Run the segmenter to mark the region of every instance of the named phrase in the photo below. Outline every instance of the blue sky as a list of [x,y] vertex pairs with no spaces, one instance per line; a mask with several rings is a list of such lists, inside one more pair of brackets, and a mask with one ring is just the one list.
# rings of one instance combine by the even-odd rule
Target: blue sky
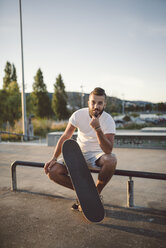
[[[81,91],[81,85],[83,85],[83,90],[87,93],[97,86],[103,87],[108,95],[131,100],[145,100],[155,102],[166,102],[166,96],[166,1],[164,0],[74,0],[22,0],[23,28],[24,51],[25,83],[26,92],[30,92],[34,81],[34,77],[38,69],[41,68],[48,91],[53,93],[55,80],[59,73],[61,72],[67,91]],[[19,17],[19,0],[0,0],[0,88],[2,88],[4,73],[4,68],[7,61],[15,64],[17,70],[18,82],[21,88],[21,63]]]

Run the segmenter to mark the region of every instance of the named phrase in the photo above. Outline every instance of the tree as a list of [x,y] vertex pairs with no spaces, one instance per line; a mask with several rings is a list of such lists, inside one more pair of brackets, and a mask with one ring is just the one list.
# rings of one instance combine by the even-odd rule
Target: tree
[[3,89],[8,89],[9,83],[10,85],[11,79],[12,67],[10,63],[7,61],[5,69],[4,68],[5,75],[3,79]]
[[165,112],[166,112],[166,103],[161,102],[157,104],[158,108],[158,111]]
[[7,107],[8,119],[9,123],[13,126],[15,122],[15,120],[19,120],[21,116],[21,96],[19,92],[17,94],[16,92],[13,94],[8,93]]
[[11,63],[7,61],[4,71],[5,73],[5,75],[3,79],[3,89],[4,89],[8,90],[11,82],[16,82],[17,84],[17,79],[16,68],[14,64],[11,65]]
[[123,117],[123,120],[126,122],[132,121],[131,120],[130,116],[127,115]]
[[62,120],[67,119],[69,115],[68,113],[67,106],[67,95],[65,91],[65,86],[63,82],[61,74],[59,74],[59,75],[56,79],[56,83],[54,85],[54,92],[52,100],[52,108],[54,112],[56,115],[57,119]]
[[51,103],[48,94],[46,84],[44,83],[43,74],[40,68],[39,68],[37,72],[35,78],[34,76],[33,91],[31,95],[32,99],[32,100],[34,107],[34,114],[39,117],[43,118],[44,117],[50,117],[52,113],[51,107]]
[[12,64],[12,68],[11,77],[11,81],[13,81],[17,82],[16,68],[15,68],[14,64]]
[[14,125],[14,121],[19,119],[21,116],[21,96],[19,88],[17,81],[16,69],[13,63],[11,67],[12,68],[11,73],[10,83],[9,84],[7,89],[8,95],[8,112],[9,120],[8,120],[11,125]]
[[2,89],[1,91],[0,89],[0,127],[2,127],[2,126],[6,121],[7,123],[8,117],[8,111],[7,106],[8,108],[7,104],[8,94],[6,90]]
[[1,115],[1,122],[2,124],[8,121],[9,121],[10,125],[14,125],[15,120],[17,120],[20,118],[21,114],[21,98],[19,88],[17,81],[16,69],[13,63],[12,66],[8,61],[6,64],[5,70],[5,75],[3,79],[3,89],[1,92],[0,97],[1,107],[0,111]]

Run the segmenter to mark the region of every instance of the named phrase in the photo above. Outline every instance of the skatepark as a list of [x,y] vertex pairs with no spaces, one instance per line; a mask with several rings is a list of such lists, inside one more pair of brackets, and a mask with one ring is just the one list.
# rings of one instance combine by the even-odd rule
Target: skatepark
[[[133,178],[134,182],[134,207],[131,208],[127,207],[127,184],[128,178],[121,176],[114,176],[103,192],[104,204],[106,215],[103,221],[99,223],[88,223],[80,212],[75,212],[70,209],[76,197],[74,192],[64,188],[50,181],[44,173],[42,168],[23,167],[17,166],[17,191],[11,191],[11,178],[10,167],[11,163],[17,160],[39,162],[47,162],[51,157],[55,147],[49,147],[45,144],[7,143],[0,143],[0,202],[0,247],[11,247],[57,247],[61,248],[70,247],[165,247],[166,239],[166,181],[141,178]],[[145,149],[115,148],[114,151],[118,158],[118,169],[152,172],[162,173],[166,173],[166,154],[165,150],[155,149]],[[97,177],[97,174],[93,174],[94,181]]]

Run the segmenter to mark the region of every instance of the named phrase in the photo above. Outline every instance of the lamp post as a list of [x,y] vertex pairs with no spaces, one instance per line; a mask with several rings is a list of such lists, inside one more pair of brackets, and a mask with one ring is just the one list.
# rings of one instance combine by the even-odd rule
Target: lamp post
[[124,116],[125,112],[125,105],[124,98],[124,94],[122,94],[122,113]]
[[22,97],[21,95],[22,103],[22,124],[23,130],[24,140],[27,140],[27,128],[26,111],[26,99],[24,87],[24,65],[23,48],[23,40],[22,23],[22,13],[21,0],[19,0],[19,4],[20,16],[20,29],[21,45],[21,56],[22,72]]
[[83,85],[80,86],[81,90],[81,106],[83,109],[84,105],[84,98]]

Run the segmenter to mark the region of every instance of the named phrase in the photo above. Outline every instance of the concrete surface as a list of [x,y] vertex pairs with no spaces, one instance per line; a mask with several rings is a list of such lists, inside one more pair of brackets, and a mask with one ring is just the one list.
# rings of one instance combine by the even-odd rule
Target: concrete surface
[[[86,221],[80,212],[72,212],[70,208],[75,198],[75,193],[56,184],[48,180],[48,179],[41,168],[22,167],[17,167],[17,185],[19,190],[15,193],[10,190],[11,181],[10,174],[10,164],[16,160],[32,161],[37,162],[46,162],[51,158],[54,148],[43,145],[7,144],[0,144],[0,248],[13,248],[46,247],[51,248],[90,247],[94,248],[103,247],[134,247],[138,248],[147,247],[166,247],[166,181],[143,179],[134,179],[134,193],[135,208],[130,209],[126,207],[126,189],[128,177],[114,176],[103,192],[106,217],[101,223],[93,224]],[[117,148],[114,151],[118,158],[118,169],[127,169],[166,173],[166,150],[133,149]],[[98,175],[93,174],[95,181]]]

